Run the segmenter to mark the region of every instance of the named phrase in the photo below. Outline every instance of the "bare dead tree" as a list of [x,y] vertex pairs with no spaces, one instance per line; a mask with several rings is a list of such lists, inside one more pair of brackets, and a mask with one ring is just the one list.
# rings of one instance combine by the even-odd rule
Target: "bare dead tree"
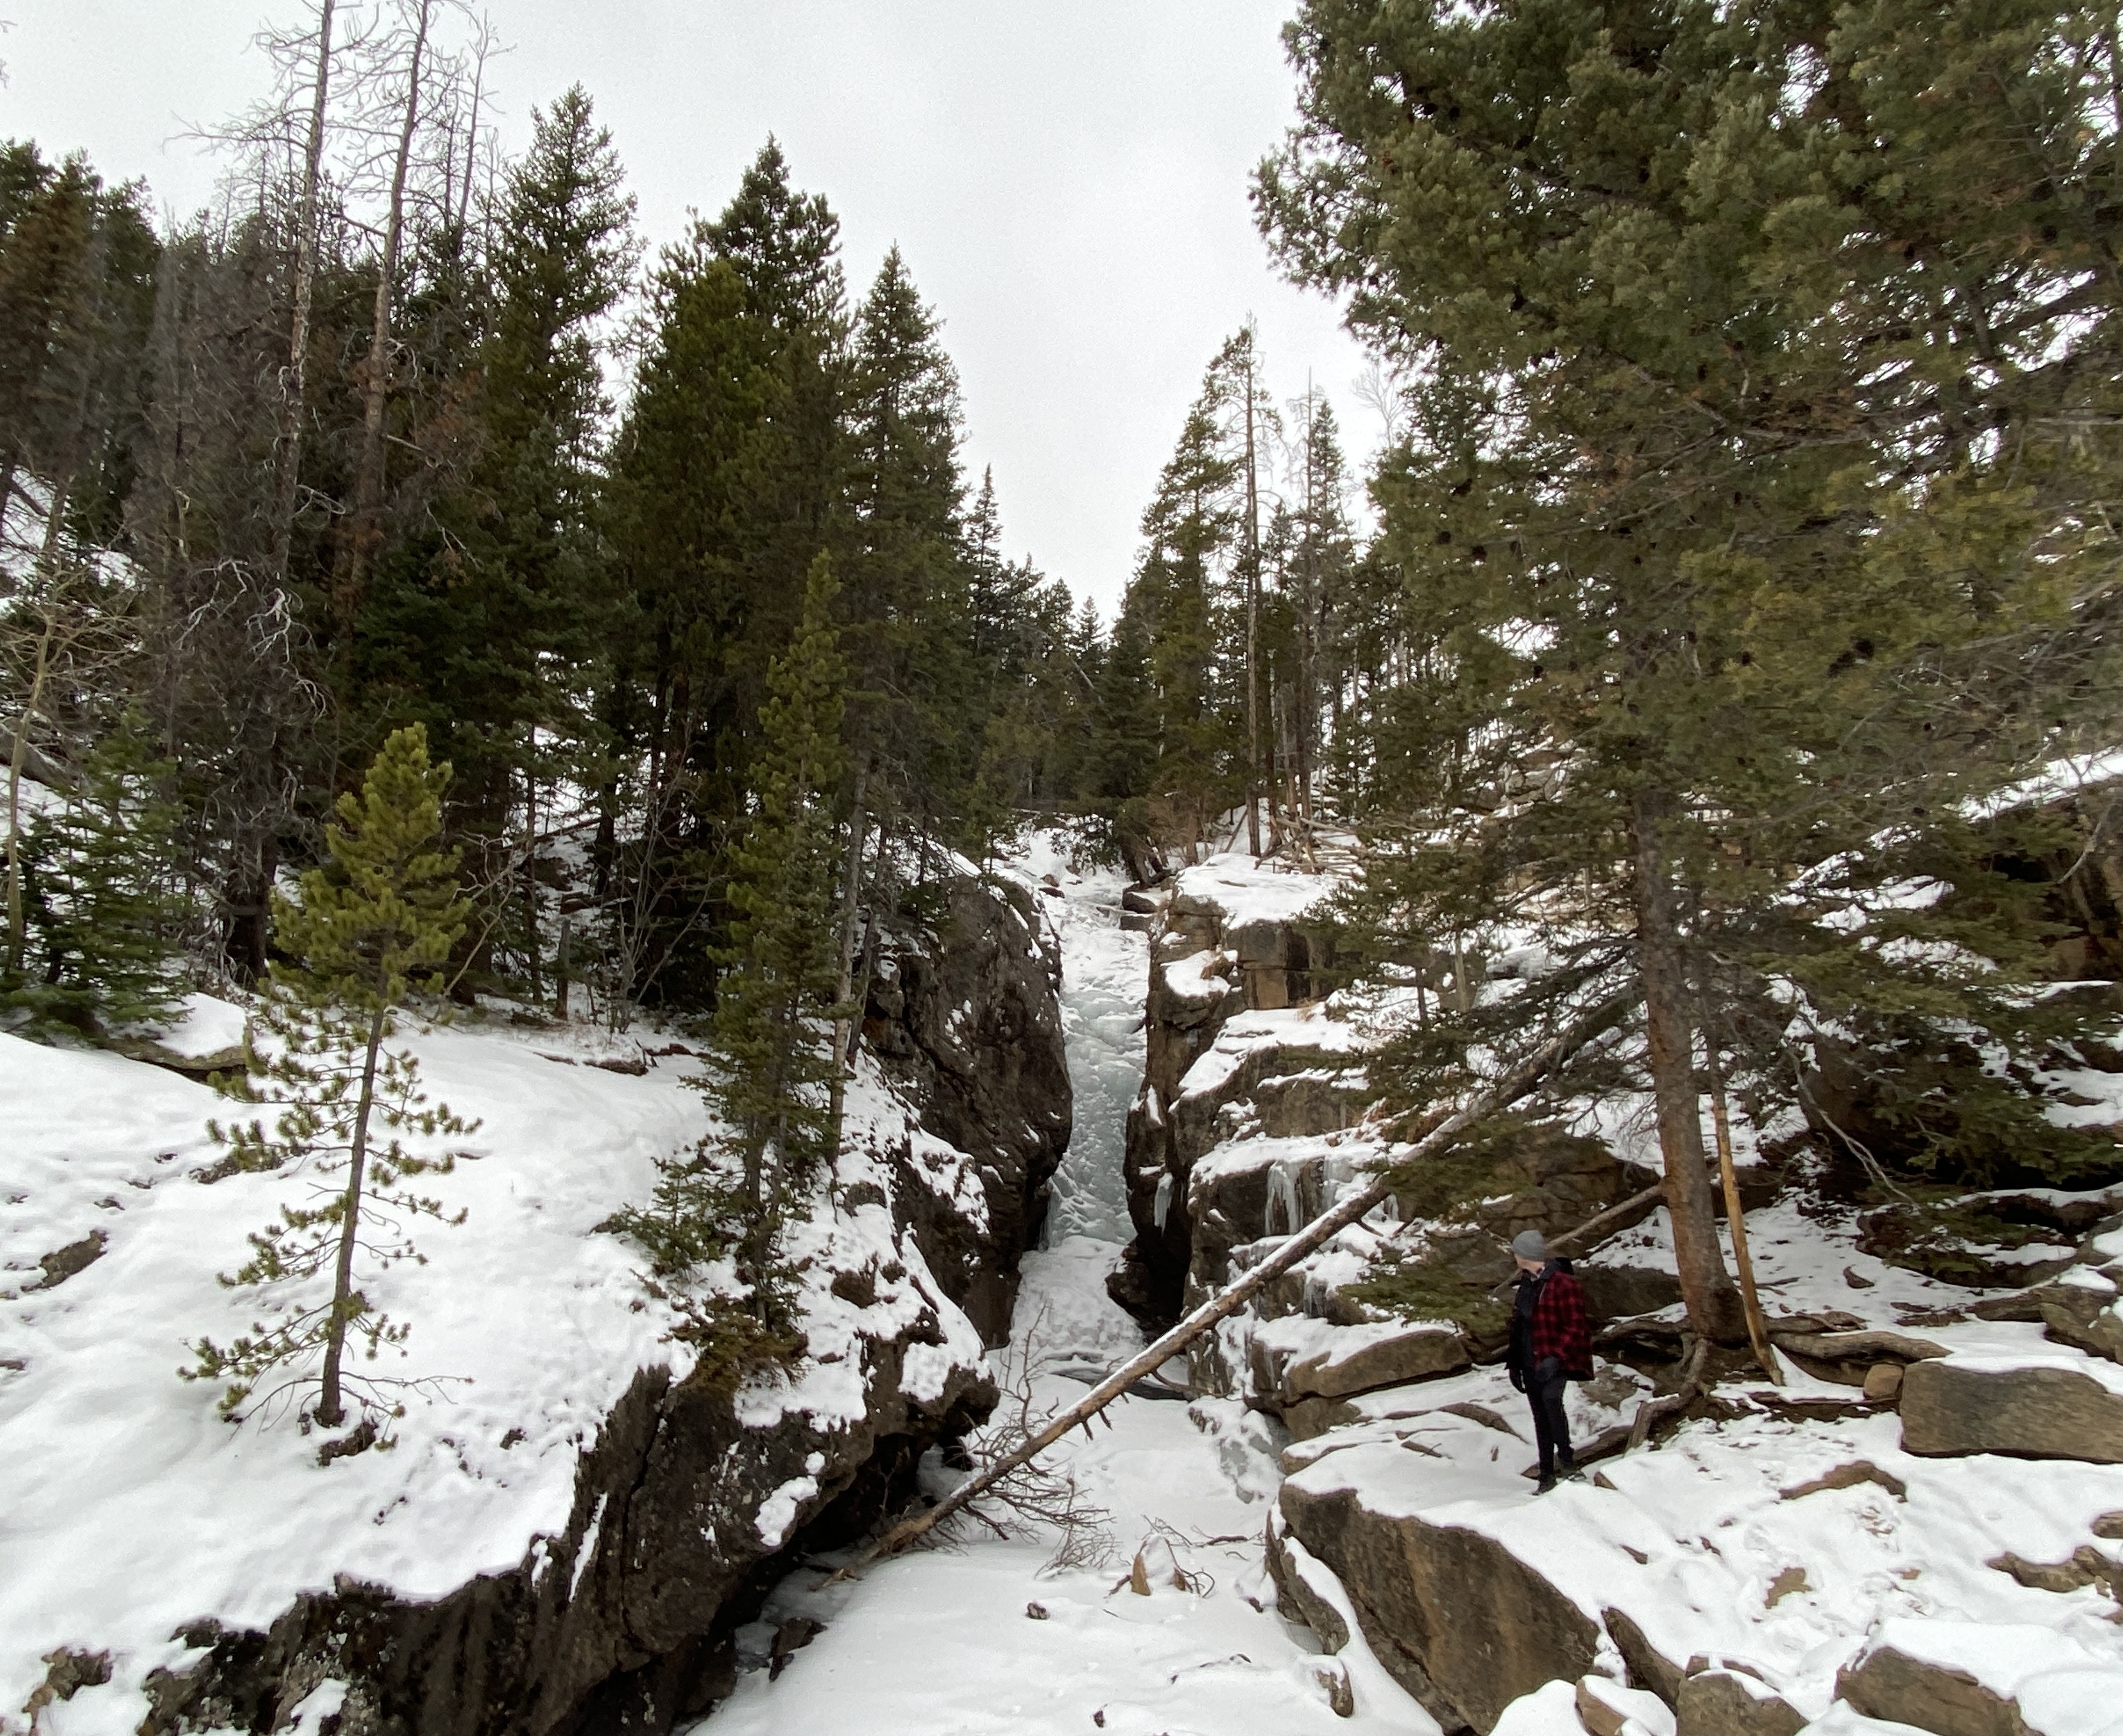
[[342,631],[349,631],[361,595],[364,569],[379,533],[377,526],[384,492],[384,433],[391,372],[391,314],[405,226],[407,194],[423,111],[430,38],[438,0],[399,0],[405,36],[403,102],[388,185],[373,300],[369,348],[363,377],[363,411],[345,576],[337,599]]

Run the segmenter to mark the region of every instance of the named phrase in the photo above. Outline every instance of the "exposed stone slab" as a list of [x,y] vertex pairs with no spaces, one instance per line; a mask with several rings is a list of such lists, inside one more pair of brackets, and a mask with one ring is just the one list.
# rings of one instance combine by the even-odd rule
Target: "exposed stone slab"
[[1268,1322],[1255,1330],[1250,1347],[1254,1396],[1283,1406],[1309,1399],[1336,1399],[1449,1373],[1471,1365],[1470,1355],[1457,1329],[1446,1323],[1385,1323],[1343,1327],[1301,1316]]
[[2123,1465],[2123,1395],[2090,1373],[2062,1364],[2012,1365],[1984,1359],[1954,1358],[1912,1363],[1905,1372],[1900,1397],[1904,1450],[1923,1456],[1960,1456],[1982,1453]]
[[1591,1673],[1598,1655],[1600,1627],[1569,1598],[1500,1542],[1471,1529],[1371,1512],[1347,1489],[1315,1493],[1292,1482],[1281,1491],[1281,1511],[1292,1536],[1336,1573],[1351,1598],[1366,1638],[1385,1667],[1449,1729],[1457,1721],[1488,1733],[1511,1701],[1554,1680],[1573,1681]]
[[1808,1720],[1757,1677],[1736,1668],[1712,1666],[1691,1673],[1681,1682],[1676,1710],[1676,1736],[1797,1736]]
[[2116,1713],[2117,1673],[2111,1648],[2090,1650],[2055,1629],[2030,1624],[1990,1624],[1903,1618],[1885,1621],[1864,1648],[1838,1673],[1836,1695],[1861,1713],[1943,1736],[2079,1736],[2110,1726]]
[[1972,1673],[1909,1655],[1891,1645],[1875,1645],[1838,1675],[1837,1696],[1868,1715],[1932,1732],[1934,1736],[2037,1736],[2024,1722],[2017,1703],[1985,1687]]

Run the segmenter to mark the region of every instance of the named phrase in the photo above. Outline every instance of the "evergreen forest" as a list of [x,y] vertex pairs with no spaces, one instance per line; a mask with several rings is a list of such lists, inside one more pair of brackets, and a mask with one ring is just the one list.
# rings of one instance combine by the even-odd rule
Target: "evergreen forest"
[[226,129],[223,194],[196,217],[158,223],[149,191],[22,138],[0,150],[0,697],[9,767],[0,1002],[11,1027],[75,1043],[152,1031],[189,982],[262,989],[317,945],[298,885],[339,884],[335,819],[401,732],[418,731],[462,908],[423,943],[421,993],[626,1027],[639,1016],[713,1033],[758,1271],[777,1165],[794,1175],[829,1149],[865,959],[859,908],[921,914],[933,855],[988,861],[1031,819],[1064,821],[1144,885],[1213,852],[1354,864],[1336,971],[1416,992],[1378,1067],[1410,1110],[1596,1006],[1643,1029],[1691,1315],[1729,1337],[1737,1305],[1713,1242],[1698,1096],[1711,1087],[1763,1127],[1796,1110],[1877,1189],[2069,1181],[2114,1168],[2112,1142],[2051,1117],[2058,1057],[2098,1066],[2119,939],[2114,813],[2067,777],[2118,744],[2118,546],[2111,488],[2123,482],[2123,68],[2112,19],[2036,2],[1445,6],[1307,0],[1286,31],[1300,117],[1251,190],[1265,245],[1293,280],[1336,298],[1370,351],[1384,439],[1363,465],[1321,392],[1291,396],[1250,326],[1216,350],[1141,511],[1140,557],[1111,620],[1005,547],[1009,477],[971,476],[944,321],[896,249],[867,284],[846,280],[836,213],[773,141],[682,236],[640,235],[619,148],[582,87],[549,96],[520,154],[496,147],[487,47],[442,0],[312,4],[268,40],[278,83]]

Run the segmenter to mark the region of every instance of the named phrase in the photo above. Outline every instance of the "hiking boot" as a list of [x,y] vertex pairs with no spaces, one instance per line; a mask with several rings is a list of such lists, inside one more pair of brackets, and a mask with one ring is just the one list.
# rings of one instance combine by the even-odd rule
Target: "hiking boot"
[[1544,1471],[1540,1476],[1535,1493],[1538,1495],[1544,1495],[1552,1491],[1556,1486],[1557,1480],[1554,1475]]
[[1562,1465],[1558,1471],[1556,1480],[1559,1481],[1572,1481],[1582,1480],[1586,1474],[1584,1469],[1574,1462],[1568,1462]]

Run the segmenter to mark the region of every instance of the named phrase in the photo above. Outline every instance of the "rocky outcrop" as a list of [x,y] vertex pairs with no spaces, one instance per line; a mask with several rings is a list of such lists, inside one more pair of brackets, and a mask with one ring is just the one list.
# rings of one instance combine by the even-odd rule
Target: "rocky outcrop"
[[[180,1635],[198,1658],[151,1676],[144,1734],[237,1729],[266,1736],[323,1680],[349,1684],[337,1736],[568,1736],[569,1732],[665,1731],[729,1691],[736,1674],[733,1630],[752,1616],[777,1573],[776,1558],[850,1541],[910,1494],[916,1459],[930,1438],[985,1414],[994,1391],[962,1370],[926,1405],[902,1389],[905,1344],[888,1340],[874,1345],[865,1420],[848,1430],[822,1430],[792,1415],[766,1429],[747,1428],[727,1391],[650,1368],[640,1373],[579,1466],[573,1513],[560,1535],[537,1539],[516,1569],[476,1579],[441,1600],[415,1602],[349,1580],[302,1598],[266,1631],[227,1631],[204,1621]],[[772,1504],[805,1488],[785,1541]]]
[[[1240,1177],[1234,1198],[1194,1197],[1194,1164],[1221,1142],[1240,1132],[1271,1138],[1296,1138],[1347,1128],[1359,1117],[1370,1093],[1341,1034],[1320,1020],[1312,1041],[1304,1022],[1254,1034],[1197,1072],[1238,1015],[1316,1006],[1335,953],[1333,926],[1314,918],[1235,922],[1212,898],[1183,890],[1167,900],[1154,936],[1146,1006],[1146,1058],[1143,1089],[1127,1119],[1126,1177],[1135,1236],[1110,1286],[1116,1300],[1151,1325],[1176,1319],[1198,1260],[1207,1282],[1216,1282],[1232,1246],[1260,1236],[1268,1201],[1244,1197],[1251,1183]],[[1197,1245],[1197,1223],[1207,1218],[1207,1236]]]
[[1462,1335],[1448,1324],[1392,1322],[1341,1328],[1323,1321],[1298,1316],[1270,1321],[1251,1335],[1252,1391],[1263,1399],[1285,1407],[1312,1399],[1336,1399],[1408,1383],[1467,1368],[1471,1361]]
[[[1331,1565],[1352,1601],[1366,1638],[1381,1663],[1447,1729],[1468,1725],[1486,1732],[1512,1700],[1558,1677],[1570,1680],[1591,1672],[1597,1657],[1600,1629],[1571,1600],[1499,1542],[1468,1528],[1366,1511],[1352,1490],[1311,1491],[1290,1482],[1281,1493],[1281,1521],[1311,1555]],[[1291,1575],[1271,1547],[1270,1566],[1281,1588]],[[1302,1594],[1292,1596],[1292,1607],[1305,1607]]]
[[1808,1720],[1745,1668],[1707,1664],[1684,1678],[1679,1688],[1675,1713],[1676,1736],[1797,1736]]
[[2073,1459],[2102,1464],[2123,1464],[2123,1393],[2087,1372],[2064,1366],[2017,1366],[1950,1358],[1912,1363],[1904,1372],[1899,1397],[1905,1451],[1927,1457],[1990,1453],[2025,1457]]
[[897,1208],[940,1283],[993,1346],[1007,1341],[1020,1253],[1038,1243],[1047,1201],[1047,1185],[1070,1142],[1073,1110],[1059,1006],[1060,958],[1024,887],[958,876],[949,883],[935,932],[883,950],[871,976],[862,1030],[884,1071],[917,1107],[922,1128],[974,1159],[987,1210],[982,1219],[935,1193],[899,1151]]
[[[564,1736],[666,1731],[729,1692],[737,1668],[733,1636],[794,1559],[853,1541],[911,1497],[921,1454],[983,1419],[996,1397],[961,1324],[954,1340],[944,1311],[956,1303],[991,1338],[1006,1336],[1019,1258],[1037,1236],[1048,1180],[1067,1142],[1072,1117],[1057,1001],[1059,961],[1043,946],[1029,899],[1005,901],[968,875],[949,886],[936,932],[890,948],[878,958],[863,1027],[891,1082],[919,1119],[893,1147],[846,1158],[862,1173],[838,1193],[841,1212],[887,1208],[904,1264],[874,1255],[861,1270],[813,1277],[860,1321],[820,1359],[856,1373],[861,1386],[813,1412],[784,1388],[642,1368],[578,1463],[570,1516],[559,1533],[535,1538],[520,1564],[427,1602],[348,1580],[301,1598],[266,1630],[231,1630],[204,1618],[180,1635],[191,1656],[151,1676],[144,1734],[234,1729],[267,1736],[321,1682],[345,1684],[332,1736]],[[946,1143],[953,1161],[930,1167]]]

